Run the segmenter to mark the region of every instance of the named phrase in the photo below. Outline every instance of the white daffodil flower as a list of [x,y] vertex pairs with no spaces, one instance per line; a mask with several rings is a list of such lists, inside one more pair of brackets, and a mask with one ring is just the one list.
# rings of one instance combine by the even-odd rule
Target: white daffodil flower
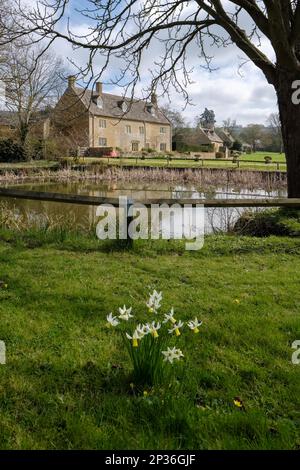
[[195,317],[195,319],[188,322],[187,324],[190,329],[193,330],[194,333],[199,333],[199,329],[198,326],[199,328],[202,324],[202,321],[198,321],[197,317]]
[[142,333],[136,328],[137,329],[133,332],[132,336],[130,335],[126,332],[126,337],[130,340],[132,340],[132,346],[134,347],[138,347],[138,340],[141,340],[143,338],[144,334],[145,333]]
[[112,312],[106,317],[107,319],[107,324],[109,327],[112,326],[116,326],[120,323],[118,319],[116,318],[118,317],[113,316]]
[[169,321],[173,324],[177,323],[176,322],[175,318],[174,317],[174,308],[172,307],[171,311],[169,313],[165,314],[164,313],[164,318],[163,323],[167,323]]
[[174,360],[178,360],[182,357],[184,357],[184,356],[181,350],[174,347],[173,348],[167,347],[169,348],[165,351],[161,351],[164,356],[164,361],[168,361],[169,362],[172,364]]
[[148,301],[146,304],[148,308],[150,313],[157,313],[157,310],[161,307],[162,293],[163,292],[159,292],[159,294],[155,289],[152,294],[151,293]]
[[174,332],[176,336],[180,336],[181,332],[180,334],[180,328],[182,328],[184,324],[180,319],[179,322],[174,324],[172,328],[167,331],[171,334]]
[[159,336],[157,332],[161,327],[161,325],[158,321],[156,325],[154,320],[151,324],[149,323],[146,324],[146,327],[149,333],[151,333],[154,338],[157,338]]
[[127,309],[125,305],[124,305],[122,309],[120,306],[119,311],[120,315],[117,317],[119,318],[123,320],[129,321],[128,320],[134,316],[131,314],[132,307],[131,307]]
[[149,331],[147,327],[147,325],[139,324],[138,325],[136,328],[137,333],[139,334],[140,338],[141,339],[149,333]]

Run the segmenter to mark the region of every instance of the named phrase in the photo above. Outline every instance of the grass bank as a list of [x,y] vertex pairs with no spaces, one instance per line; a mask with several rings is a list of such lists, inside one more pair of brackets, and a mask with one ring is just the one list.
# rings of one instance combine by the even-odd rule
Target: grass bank
[[[292,342],[300,337],[299,306],[300,240],[274,237],[263,239],[243,237],[207,236],[204,249],[198,252],[185,252],[182,242],[138,242],[131,251],[120,250],[115,244],[100,242],[91,237],[55,229],[51,231],[30,230],[18,232],[1,228],[0,234],[0,279],[8,286],[0,288],[0,339],[7,343],[7,364],[0,366],[0,448],[8,449],[300,449],[300,366],[291,364]],[[115,331],[105,329],[106,315],[124,304],[133,305],[135,317],[140,317],[145,309],[144,300],[151,286],[164,292],[163,310],[167,311],[172,304],[183,320],[197,316],[204,321],[196,341],[190,341],[182,335],[182,348],[185,352],[184,370],[175,368],[176,382],[151,391],[148,396],[139,396],[130,388],[129,361]],[[237,408],[233,402],[237,395],[243,400],[244,409]]]

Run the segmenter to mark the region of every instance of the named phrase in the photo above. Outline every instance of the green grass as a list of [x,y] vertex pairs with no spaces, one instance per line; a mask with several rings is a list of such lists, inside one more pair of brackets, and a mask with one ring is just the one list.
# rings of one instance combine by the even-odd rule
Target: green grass
[[285,155],[286,154],[282,153],[269,152],[266,151],[262,152],[257,152],[250,154],[245,154],[240,157],[241,160],[255,160],[259,162],[264,162],[264,157],[267,156],[271,156],[273,161],[278,162],[284,163],[286,162]]
[[[17,233],[0,230],[0,279],[8,284],[7,289],[0,288],[0,339],[7,343],[7,365],[0,365],[0,449],[300,449],[300,366],[291,364],[292,342],[300,337],[299,305],[300,240],[274,237],[263,239],[223,236],[207,236],[204,249],[198,252],[186,252],[181,242],[137,242],[131,252],[118,249],[116,245],[66,233],[29,232]],[[180,344],[185,354],[184,368],[174,369],[176,382],[156,390],[146,397],[133,394],[130,385],[130,364],[116,331],[105,329],[106,314],[124,304],[132,305],[137,318],[144,315],[144,300],[150,287],[164,292],[163,310],[167,311],[173,305],[179,317],[185,320],[197,316],[203,320],[200,334],[189,341],[190,335],[182,335]],[[241,411],[232,404],[235,396],[241,397],[246,407]]]
[[34,160],[25,162],[9,163],[0,163],[0,170],[25,169],[32,169],[37,168],[41,169],[46,168],[44,169],[49,169],[52,167],[57,166],[57,162],[45,160]]
[[[284,154],[268,152],[258,152],[248,155],[241,155],[239,165],[230,161],[218,161],[218,158],[214,161],[195,161],[193,158],[188,160],[185,158],[168,161],[166,158],[154,157],[148,157],[144,160],[138,159],[136,160],[134,157],[117,159],[112,157],[108,160],[105,156],[103,160],[111,165],[125,166],[158,167],[183,168],[199,168],[203,167],[208,168],[223,168],[253,170],[273,171],[278,169],[277,162],[279,163],[279,169],[285,172],[286,168],[285,158]],[[273,162],[266,165],[263,158],[267,155],[273,158]],[[87,163],[97,160],[94,158],[85,158],[86,163]]]

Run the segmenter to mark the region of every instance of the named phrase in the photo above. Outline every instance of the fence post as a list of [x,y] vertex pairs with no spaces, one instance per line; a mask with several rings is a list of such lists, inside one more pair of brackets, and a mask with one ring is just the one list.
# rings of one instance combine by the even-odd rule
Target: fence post
[[134,204],[134,201],[132,199],[128,198],[127,201],[127,205],[126,210],[127,208],[126,217],[126,229],[127,237],[125,241],[124,239],[124,246],[127,248],[132,248],[133,246],[133,239],[129,237],[129,226],[133,219],[133,216],[129,216],[129,211],[130,207]]
[[280,165],[278,161],[277,164],[277,168],[278,172],[280,168],[279,165]]

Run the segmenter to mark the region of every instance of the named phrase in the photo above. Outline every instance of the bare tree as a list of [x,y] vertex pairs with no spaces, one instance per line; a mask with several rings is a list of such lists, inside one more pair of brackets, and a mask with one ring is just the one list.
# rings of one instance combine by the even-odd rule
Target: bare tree
[[[139,80],[142,60],[150,45],[160,40],[161,50],[151,69],[152,73],[151,87],[161,86],[163,92],[167,92],[171,84],[188,99],[187,88],[190,78],[190,70],[187,60],[190,47],[198,47],[199,58],[195,57],[195,48],[192,53],[193,65],[198,59],[199,64],[211,68],[213,47],[227,46],[231,43],[235,44],[263,73],[268,81],[276,90],[282,127],[283,138],[287,160],[288,188],[289,197],[300,197],[300,62],[300,0],[196,0],[192,1],[176,0],[90,0],[81,7],[82,20],[90,25],[86,35],[76,34],[67,18],[73,6],[71,0],[37,0],[37,4],[29,11],[24,9],[23,0],[17,0],[20,17],[18,31],[11,36],[20,37],[34,31],[36,40],[48,40],[46,48],[57,38],[63,38],[75,47],[83,48],[89,51],[89,59],[84,72],[95,76],[93,66],[95,56],[99,51],[104,59],[104,65],[97,75],[101,76],[111,59],[118,58],[121,62],[120,75],[114,80],[120,84],[132,85],[132,90]],[[268,42],[272,51],[269,57],[260,47],[263,41]],[[78,16],[78,2],[74,2]],[[7,41],[12,39],[8,32]]]
[[283,147],[282,130],[281,126],[280,117],[278,113],[272,113],[269,117],[267,121],[271,129],[273,137],[275,138],[276,142],[276,143],[280,149],[280,153],[284,152],[283,151]]
[[179,111],[172,109],[170,105],[168,104],[169,105],[161,106],[160,109],[170,122],[171,122],[172,126],[172,131],[173,137],[175,137],[179,131],[189,126],[188,125],[183,116]]
[[1,78],[5,85],[5,90],[6,108],[11,111],[16,121],[20,142],[24,146],[31,125],[37,118],[39,112],[55,103],[61,94],[65,86],[64,79],[64,68],[62,60],[49,52],[41,53],[42,49],[34,45],[25,45],[19,41],[9,45],[5,52],[6,57],[4,62],[0,66],[0,72]]
[[236,128],[237,124],[235,119],[228,118],[224,120],[223,121],[223,126],[224,130],[228,131],[231,135],[233,133]]

